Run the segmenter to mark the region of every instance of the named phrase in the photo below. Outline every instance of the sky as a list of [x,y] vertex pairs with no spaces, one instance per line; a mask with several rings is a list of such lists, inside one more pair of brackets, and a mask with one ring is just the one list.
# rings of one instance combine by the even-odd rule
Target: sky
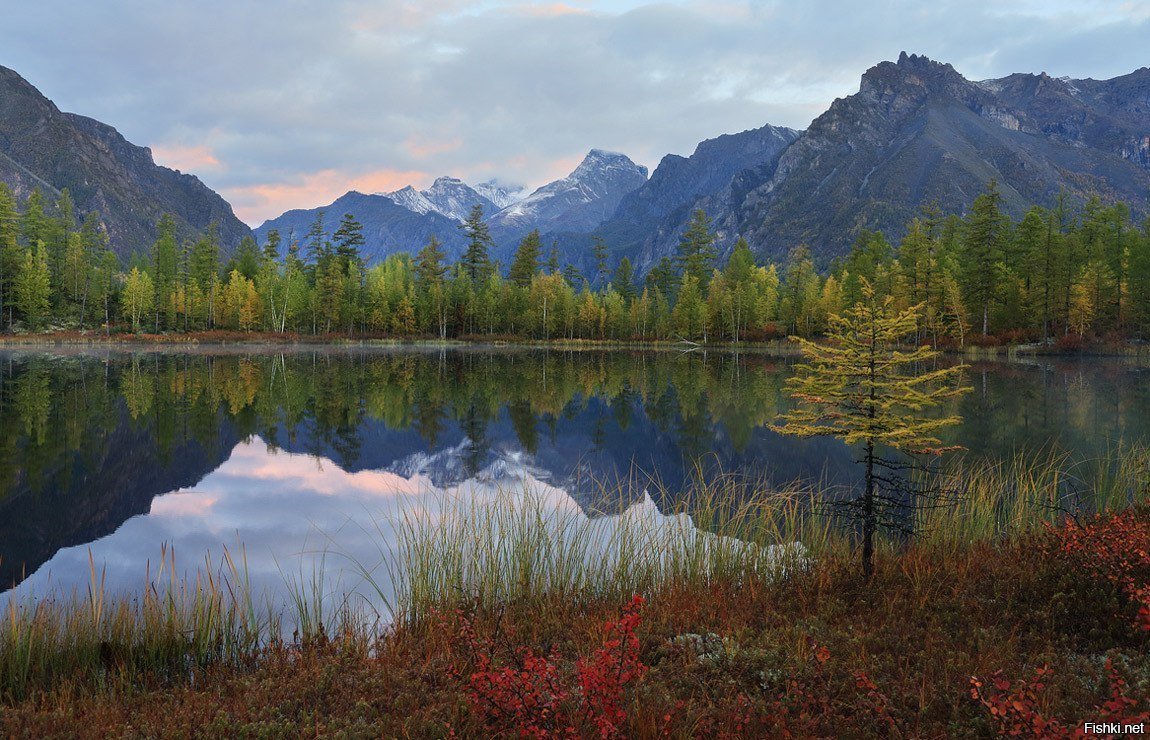
[[19,72],[61,108],[112,124],[131,142],[152,148],[156,162],[195,174],[230,201],[239,217],[254,226],[289,209],[325,205],[348,190],[387,192],[409,184],[426,188],[438,175],[538,186],[569,173],[592,147],[616,150],[653,169],[665,153],[689,155],[700,140],[770,124],[802,129],[836,98],[854,93],[864,70],[905,50],[950,63],[971,80],[1042,70],[1054,76],[1110,78],[1150,64],[1150,1],[964,0],[850,2],[846,0],[688,0],[652,3],[632,0],[571,0],[539,3],[462,0],[199,0],[1,1],[0,6],[0,63]]

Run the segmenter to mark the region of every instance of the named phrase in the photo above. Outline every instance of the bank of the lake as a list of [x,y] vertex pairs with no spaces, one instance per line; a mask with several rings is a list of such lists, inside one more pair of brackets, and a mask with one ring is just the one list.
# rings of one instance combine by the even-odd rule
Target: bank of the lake
[[[333,616],[331,630],[230,654],[230,645],[185,646],[169,655],[147,654],[113,638],[85,647],[80,635],[61,634],[62,650],[91,650],[91,656],[32,656],[35,671],[57,659],[69,668],[16,699],[10,692],[0,703],[0,734],[15,736],[237,736],[346,734],[393,737],[503,736],[688,737],[842,736],[980,737],[1009,733],[1047,737],[1070,736],[1087,721],[1145,721],[1150,710],[1150,611],[1145,590],[1150,576],[1150,509],[1142,506],[1121,514],[942,548],[938,543],[882,552],[873,581],[863,582],[853,556],[838,551],[772,574],[730,572],[710,579],[665,579],[630,598],[617,594],[524,592],[498,605],[463,601],[378,632],[365,623]],[[125,606],[103,603],[109,622]],[[12,653],[1,663],[11,680]]]
[[[217,330],[155,333],[118,331],[110,333],[94,330],[60,330],[35,333],[0,333],[0,347],[41,347],[94,346],[175,348],[186,346],[205,347],[250,347],[254,349],[300,346],[313,348],[370,346],[429,347],[510,346],[532,348],[579,349],[651,349],[755,351],[785,356],[800,355],[798,344],[785,336],[766,341],[710,342],[671,340],[570,339],[565,338],[541,339],[516,335],[469,335],[441,339],[433,335],[399,337],[387,334],[339,333],[314,334],[294,332],[241,331]],[[1009,338],[975,336],[970,343],[960,346],[949,340],[936,348],[945,354],[964,358],[996,360],[1030,356],[1043,357],[1115,357],[1150,358],[1150,342],[1140,340],[1080,337],[1072,335],[1051,342],[1019,341]]]

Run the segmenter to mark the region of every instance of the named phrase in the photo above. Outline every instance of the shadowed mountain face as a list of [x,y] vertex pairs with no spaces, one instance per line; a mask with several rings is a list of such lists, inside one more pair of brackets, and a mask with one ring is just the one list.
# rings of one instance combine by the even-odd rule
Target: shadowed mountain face
[[[144,559],[158,555],[160,544],[183,536],[184,523],[205,514],[193,504],[216,508],[217,526],[180,544],[184,561],[201,560],[200,547],[234,546],[236,534],[249,545],[278,539],[272,520],[307,531],[307,521],[285,489],[291,484],[317,493],[315,514],[331,511],[324,501],[360,493],[383,499],[428,486],[445,491],[476,482],[514,492],[528,481],[542,482],[568,495],[587,515],[598,516],[643,499],[645,488],[663,514],[689,508],[689,492],[695,478],[718,470],[765,477],[773,486],[813,479],[844,487],[858,483],[854,452],[833,439],[786,439],[768,427],[789,404],[784,391],[789,362],[755,353],[604,352],[357,350],[265,354],[184,352],[56,355],[0,352],[0,570],[0,591],[41,567],[63,548],[84,545],[121,529],[127,520],[163,513],[162,539],[133,544],[141,559],[132,573],[144,574]],[[1077,363],[979,365],[970,371],[976,390],[950,408],[965,420],[945,442],[964,445],[974,455],[1006,458],[1026,450],[1065,450],[1076,459],[1094,459],[1116,441],[1134,441],[1150,432],[1150,390],[1138,365],[1098,362],[1087,366]],[[233,500],[263,490],[269,501],[249,509]],[[73,552],[52,567],[82,560],[80,583],[87,577],[86,555]],[[238,454],[244,462],[218,475]],[[350,515],[362,517],[364,508],[353,504]]]
[[37,187],[50,199],[67,187],[80,213],[98,211],[110,235],[112,248],[123,258],[137,251],[146,252],[156,238],[155,224],[165,212],[174,215],[180,237],[190,236],[216,223],[220,230],[220,240],[227,251],[251,231],[234,214],[230,205],[195,177],[155,164],[149,149],[133,145],[110,126],[86,117],[62,112],[16,72],[0,66],[0,181],[9,184],[21,198]]
[[945,212],[962,212],[992,178],[999,182],[1005,209],[1016,217],[1031,204],[1050,204],[1061,190],[1077,201],[1096,195],[1126,202],[1135,214],[1150,214],[1150,171],[1146,159],[1150,122],[1147,115],[1150,68],[1110,81],[1054,80],[1046,76],[1020,75],[983,83],[969,82],[948,65],[904,53],[897,63],[883,62],[864,73],[858,94],[835,101],[780,158],[776,166],[743,172],[733,180],[728,205],[715,198],[710,209],[727,239],[742,233],[759,253],[780,261],[798,243],[807,243],[822,262],[845,253],[861,229],[881,230],[895,240],[923,205],[935,204]]
[[758,129],[722,136],[701,142],[689,157],[666,155],[648,181],[624,197],[613,215],[596,230],[616,254],[630,256],[639,270],[646,271],[660,256],[674,254],[679,238],[695,207],[728,202],[731,196],[729,188],[733,177],[744,170],[774,167],[783,151],[800,136],[800,131],[767,125]]

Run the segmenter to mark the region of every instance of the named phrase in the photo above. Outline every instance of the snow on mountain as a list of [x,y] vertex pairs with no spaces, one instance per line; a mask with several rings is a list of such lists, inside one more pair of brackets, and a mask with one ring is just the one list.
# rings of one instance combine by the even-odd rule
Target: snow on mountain
[[476,204],[483,207],[485,215],[490,215],[499,210],[500,206],[458,178],[444,176],[437,178],[427,190],[418,191],[410,185],[386,195],[396,203],[418,214],[435,212],[462,223]]
[[489,220],[493,233],[514,237],[536,227],[542,232],[560,231],[590,231],[609,217],[614,211],[623,197],[645,183],[648,175],[648,168],[636,164],[624,154],[593,148],[570,175],[541,187],[525,198],[501,210]]
[[421,215],[431,212],[439,212],[435,205],[421,192],[409,185],[401,189],[390,193],[381,194],[390,199],[397,204],[413,212]]
[[495,178],[473,186],[475,190],[488,199],[496,206],[501,209],[505,208],[523,199],[528,194],[526,187],[519,185],[502,185]]

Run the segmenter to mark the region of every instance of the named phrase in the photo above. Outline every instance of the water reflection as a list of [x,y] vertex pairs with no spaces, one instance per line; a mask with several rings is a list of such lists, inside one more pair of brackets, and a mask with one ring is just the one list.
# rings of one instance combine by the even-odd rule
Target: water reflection
[[[766,427],[784,407],[788,360],[757,354],[653,352],[559,352],[468,349],[453,351],[358,350],[279,353],[0,353],[0,588],[35,574],[20,590],[86,583],[89,545],[119,588],[139,587],[147,560],[156,560],[162,542],[173,543],[186,567],[238,540],[246,544],[254,578],[282,585],[284,571],[307,570],[309,551],[332,545],[347,553],[377,553],[377,535],[360,527],[396,500],[453,488],[477,497],[526,480],[551,492],[557,501],[595,517],[603,508],[602,483],[654,473],[671,493],[713,468],[764,473],[777,483],[815,477],[842,484],[856,479],[851,450],[834,441],[781,438]],[[973,455],[1006,455],[1047,445],[1093,457],[1118,440],[1141,438],[1150,426],[1150,374],[1134,362],[1093,361],[977,365],[968,373],[975,390],[953,408],[966,419],[946,440],[967,446]],[[652,506],[666,513],[676,504],[657,494]]]

